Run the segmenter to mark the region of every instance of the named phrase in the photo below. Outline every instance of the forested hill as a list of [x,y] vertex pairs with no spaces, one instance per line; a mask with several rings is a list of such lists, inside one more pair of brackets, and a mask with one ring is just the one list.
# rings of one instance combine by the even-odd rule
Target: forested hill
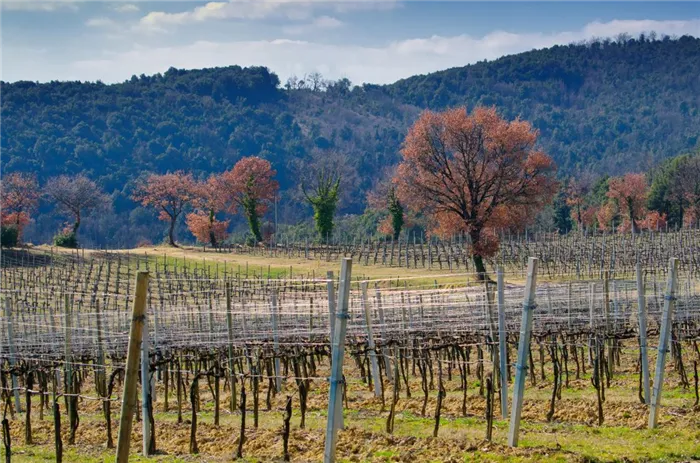
[[506,57],[496,60],[402,80],[388,87],[388,93],[403,102],[421,107],[438,108],[457,105],[496,105],[504,116],[512,118],[519,116],[532,122],[542,133],[542,144],[564,171],[570,172],[580,165],[592,165],[598,171],[617,173],[637,167],[641,156],[652,155],[656,160],[696,147],[700,133],[700,39],[689,37],[673,40],[666,38],[659,41],[641,37],[621,42],[605,41],[581,45],[558,46]]
[[[362,212],[364,195],[384,166],[395,163],[404,133],[422,109],[462,105],[496,105],[503,116],[529,119],[541,132],[541,146],[556,159],[563,174],[574,172],[579,166],[591,166],[599,172],[618,173],[637,168],[651,156],[656,160],[695,148],[700,130],[700,39],[686,38],[653,40],[643,38],[554,47],[412,78],[384,86],[372,85],[352,86],[350,82],[292,81],[282,85],[276,75],[263,68],[228,67],[191,71],[171,69],[161,75],[135,77],[121,84],[58,82],[39,84],[30,82],[2,83],[1,134],[3,171],[37,171],[40,181],[57,174],[85,172],[114,197],[116,214],[128,213],[136,207],[127,194],[134,180],[146,171],[193,170],[199,175],[229,169],[241,156],[256,155],[269,159],[277,171],[282,190],[297,190],[296,179],[313,149],[333,149],[345,154],[350,168],[358,171],[359,184],[342,209],[347,212]],[[282,204],[281,220],[296,220],[304,211]],[[292,194],[282,194],[288,205],[295,200]]]

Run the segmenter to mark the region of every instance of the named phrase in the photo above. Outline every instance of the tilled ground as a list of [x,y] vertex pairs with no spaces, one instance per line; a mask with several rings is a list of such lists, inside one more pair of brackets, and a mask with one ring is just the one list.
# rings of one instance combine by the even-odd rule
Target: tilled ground
[[[631,356],[623,356],[623,367],[617,371],[604,404],[604,425],[598,426],[595,393],[589,378],[576,379],[570,372],[569,387],[563,386],[551,423],[546,420],[552,390],[551,371],[547,371],[547,380],[532,385],[528,379],[522,417],[521,446],[515,449],[505,446],[509,421],[500,419],[498,393],[494,401],[496,419],[492,442],[486,442],[485,398],[479,395],[479,384],[472,380],[468,386],[466,416],[462,409],[463,392],[459,389],[457,372],[446,384],[447,396],[443,402],[438,438],[433,437],[436,390],[429,391],[426,416],[422,416],[423,394],[419,378],[410,377],[411,398],[402,387],[396,408],[395,429],[392,436],[385,431],[392,385],[385,383],[385,404],[374,396],[369,387],[356,379],[359,375],[352,362],[347,362],[346,373],[349,380],[344,430],[339,433],[338,461],[399,461],[408,462],[439,461],[443,462],[512,460],[519,461],[690,461],[700,458],[700,407],[694,405],[695,390],[680,388],[678,377],[669,366],[658,430],[647,430],[648,408],[637,399],[638,376]],[[273,398],[271,410],[266,410],[267,381],[261,383],[259,426],[254,428],[252,394],[248,391],[246,430],[243,452],[246,461],[280,461],[283,453],[282,438],[283,413],[287,394],[293,396],[293,414],[289,446],[292,461],[308,462],[322,461],[328,396],[328,382],[312,381],[305,428],[300,430],[298,393],[295,383],[289,380],[282,393]],[[162,385],[158,385],[155,419],[157,454],[152,459],[166,461],[231,461],[240,437],[240,412],[228,412],[229,392],[221,393],[221,424],[213,426],[213,400],[205,381],[201,381],[197,433],[198,455],[190,455],[190,410],[188,397],[183,397],[183,423],[177,423],[176,398],[171,394],[169,411],[165,412]],[[80,421],[74,446],[68,445],[68,420],[61,400],[64,461],[110,461],[115,451],[106,448],[106,427],[98,401],[80,400]],[[34,398],[32,418],[33,445],[24,444],[24,413],[10,420],[13,461],[53,461],[53,422],[50,412],[45,409],[43,421],[39,419],[38,398]],[[137,459],[141,446],[141,423],[135,423],[132,434],[132,456]],[[112,409],[112,427],[115,443],[117,438],[119,405],[114,403]],[[84,384],[84,395],[94,396],[92,384]],[[122,393],[118,387],[114,397]]]

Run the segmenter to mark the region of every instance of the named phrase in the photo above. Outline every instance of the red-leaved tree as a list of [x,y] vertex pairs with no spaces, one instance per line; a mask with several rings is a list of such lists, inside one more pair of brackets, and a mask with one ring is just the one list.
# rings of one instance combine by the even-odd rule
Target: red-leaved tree
[[24,227],[31,221],[31,214],[36,209],[40,195],[36,176],[32,174],[22,173],[11,173],[3,176],[0,180],[0,208],[2,212],[0,219],[0,223],[5,226],[14,226],[17,230],[18,241],[20,241]]
[[255,156],[242,158],[232,169],[221,174],[217,179],[222,196],[229,205],[229,212],[234,213],[241,210],[248,221],[250,229],[257,242],[263,241],[260,225],[260,219],[267,210],[268,206],[274,199],[280,185],[274,178],[276,171],[272,169],[270,162]]
[[187,215],[186,220],[189,229],[199,242],[210,244],[214,246],[226,239],[228,235],[227,231],[230,221],[228,220],[222,221],[216,218],[217,214],[225,209],[225,198],[221,190],[221,183],[217,176],[212,175],[207,181],[197,182],[194,189],[196,196],[193,201],[196,211]]
[[401,152],[403,158],[394,179],[403,203],[432,217],[436,232],[444,235],[465,231],[471,237],[473,261],[480,278],[487,278],[483,258],[493,255],[499,246],[496,229],[522,227],[535,217],[537,212],[551,201],[559,186],[554,178],[555,166],[550,157],[535,148],[538,134],[527,121],[507,121],[499,116],[494,108],[476,108],[470,115],[463,107],[440,112],[425,111],[409,130]]
[[638,173],[630,173],[620,177],[615,177],[610,180],[607,196],[616,202],[623,220],[622,229],[630,229],[635,234],[639,232],[639,227],[638,222],[644,219],[647,213],[646,202],[647,204],[648,185],[644,174]]
[[611,231],[614,227],[615,218],[619,215],[619,211],[617,205],[613,202],[610,201],[606,202],[596,210],[596,220],[598,224],[598,228],[602,231]]
[[154,174],[149,175],[143,183],[139,185],[133,195],[133,199],[139,202],[145,207],[150,207],[159,212],[159,220],[169,221],[168,239],[171,246],[176,246],[174,238],[174,229],[178,218],[185,208],[197,195],[196,184],[191,174],[179,171],[162,175]]

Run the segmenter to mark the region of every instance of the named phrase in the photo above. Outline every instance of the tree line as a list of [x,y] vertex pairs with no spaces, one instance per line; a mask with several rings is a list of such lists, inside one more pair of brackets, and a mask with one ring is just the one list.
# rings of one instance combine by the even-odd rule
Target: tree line
[[[561,232],[588,227],[632,233],[667,226],[693,226],[700,218],[700,154],[677,156],[645,173],[629,173],[620,177],[596,177],[589,172],[583,172],[562,181],[557,179],[555,162],[537,144],[539,133],[529,122],[519,119],[507,120],[492,107],[478,107],[470,112],[464,106],[444,111],[425,110],[409,130],[403,142],[398,166],[383,171],[382,178],[366,196],[367,209],[373,211],[377,232],[397,239],[405,227],[419,227],[428,234],[437,236],[468,235],[474,265],[482,276],[487,273],[483,261],[498,251],[499,230],[521,230],[534,222],[547,207],[554,207],[557,225]],[[230,170],[197,180],[191,172],[178,171],[144,176],[132,191],[131,198],[157,214],[158,219],[168,223],[168,244],[176,246],[175,227],[183,213],[188,228],[200,243],[216,246],[228,239],[230,220],[225,216],[242,215],[246,220],[253,243],[271,243],[273,230],[265,232],[260,224],[280,190],[276,172],[269,161],[256,156],[241,158]],[[54,236],[54,245],[77,247],[77,234],[85,213],[108,205],[109,199],[94,182],[83,175],[52,177],[40,189],[35,175],[12,172],[1,179],[3,245],[14,245],[21,241],[22,232],[43,196],[72,220]],[[321,240],[333,235],[337,206],[342,194],[353,187],[345,181],[340,158],[329,153],[298,181],[304,200],[313,208],[315,229]]]
[[[279,183],[274,179],[276,172],[268,161],[255,156],[241,158],[231,169],[198,181],[191,172],[178,171],[164,174],[150,174],[138,183],[131,196],[133,200],[157,213],[158,219],[168,223],[168,245],[177,246],[174,231],[179,218],[187,211],[185,223],[198,242],[215,246],[227,239],[230,221],[222,218],[223,214],[242,214],[248,222],[250,234],[255,243],[269,241],[269,236],[264,241],[261,220],[278,193]],[[3,177],[0,186],[2,201],[2,214],[0,218],[3,246],[14,246],[21,243],[23,230],[30,222],[42,198],[55,205],[58,210],[70,220],[53,238],[53,245],[77,248],[79,227],[84,216],[93,210],[110,207],[110,200],[94,181],[81,174],[73,176],[64,175],[50,178],[41,189],[35,174],[12,173]],[[340,170],[322,168],[316,177],[302,183],[303,193],[314,210],[314,219],[319,236],[330,236],[333,230],[333,219],[339,199],[339,191],[342,174]]]

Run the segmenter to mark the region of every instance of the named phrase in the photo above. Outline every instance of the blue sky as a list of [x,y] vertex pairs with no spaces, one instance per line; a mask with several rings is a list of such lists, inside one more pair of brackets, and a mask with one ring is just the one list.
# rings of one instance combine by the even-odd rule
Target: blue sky
[[700,36],[700,2],[461,2],[367,0],[351,2],[306,0],[225,0],[210,2],[75,1],[2,0],[2,79],[6,81],[27,80],[101,80],[105,82],[120,82],[135,74],[164,72],[171,66],[185,69],[231,65],[264,65],[280,75],[283,82],[290,76],[317,71],[332,79],[347,77],[354,83],[387,83],[406,77],[557,44],[564,44],[596,37],[613,37],[624,31],[633,35],[654,30],[659,34]]

